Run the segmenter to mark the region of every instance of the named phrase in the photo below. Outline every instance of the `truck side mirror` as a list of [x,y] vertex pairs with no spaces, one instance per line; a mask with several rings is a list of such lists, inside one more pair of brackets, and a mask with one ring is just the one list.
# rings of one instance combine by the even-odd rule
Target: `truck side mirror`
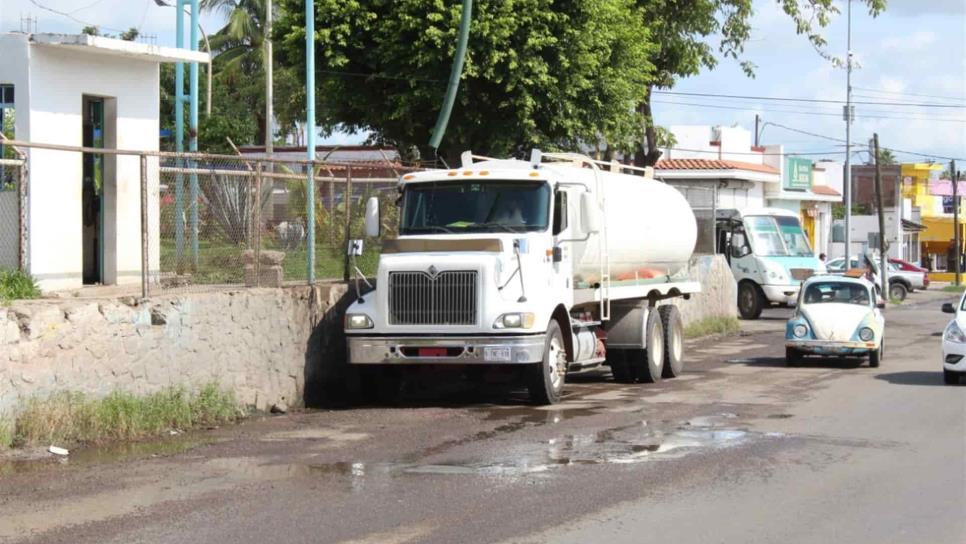
[[599,208],[596,201],[595,195],[585,192],[581,194],[580,204],[581,216],[581,227],[584,233],[589,235],[598,233],[600,230],[600,225]]
[[370,197],[366,203],[365,218],[365,229],[367,237],[378,237],[381,231],[379,208],[379,201],[377,197]]

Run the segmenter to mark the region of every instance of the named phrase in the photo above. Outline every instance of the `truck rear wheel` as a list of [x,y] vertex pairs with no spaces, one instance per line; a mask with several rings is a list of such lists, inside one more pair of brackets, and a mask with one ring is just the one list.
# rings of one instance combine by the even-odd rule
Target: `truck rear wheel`
[[664,367],[664,329],[659,311],[655,308],[648,312],[644,329],[646,350],[629,350],[628,354],[630,362],[637,381],[644,383],[654,383],[660,381]]
[[743,319],[750,320],[758,319],[762,311],[764,304],[764,297],[757,285],[749,281],[746,281],[738,285],[738,309],[740,314]]
[[562,333],[559,325],[556,320],[551,320],[547,330],[546,336],[543,362],[534,364],[528,370],[528,390],[532,402],[539,405],[546,405],[558,403],[561,397],[567,370],[567,355]]
[[680,312],[675,305],[665,305],[658,308],[663,327],[664,359],[662,377],[667,379],[677,377],[682,373],[684,364],[683,355],[683,322]]

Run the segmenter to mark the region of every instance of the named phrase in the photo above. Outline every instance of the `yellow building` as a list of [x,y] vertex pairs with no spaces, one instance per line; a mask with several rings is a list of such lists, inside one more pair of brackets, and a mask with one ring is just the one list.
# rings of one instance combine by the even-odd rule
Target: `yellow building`
[[[944,197],[930,194],[930,181],[939,180],[945,167],[939,164],[923,163],[906,163],[901,165],[902,189],[903,197],[911,200],[912,206],[920,208],[922,224],[926,229],[919,236],[923,258],[929,255],[934,268],[945,268],[947,254],[954,238],[953,219],[951,204],[947,198],[944,206]],[[960,212],[961,222],[966,219],[961,205]],[[963,223],[960,227],[962,233],[966,233]],[[961,240],[966,239],[965,235],[961,234]]]

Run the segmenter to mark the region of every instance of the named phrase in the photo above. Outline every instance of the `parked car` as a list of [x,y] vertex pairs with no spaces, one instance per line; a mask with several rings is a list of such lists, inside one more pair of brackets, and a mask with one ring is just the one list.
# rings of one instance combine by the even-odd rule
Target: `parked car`
[[[923,273],[903,272],[890,265],[889,278],[889,298],[892,299],[904,300],[909,292],[917,288],[921,289],[924,288],[926,275]],[[851,264],[847,270],[844,265],[844,257],[839,257],[828,262],[826,266],[829,272],[835,274],[843,274],[848,270],[861,268],[865,268],[856,257],[850,258]],[[877,259],[873,259],[873,267],[874,271],[875,285],[879,286],[878,274],[879,264]]]
[[889,263],[895,265],[900,271],[907,272],[921,272],[923,275],[923,285],[922,289],[927,289],[930,283],[928,275],[928,270],[925,268],[901,259],[893,259],[889,258]]
[[966,305],[966,292],[957,303],[944,303],[941,310],[946,313],[954,314],[954,318],[949,322],[943,333],[942,348],[944,383],[949,384],[959,384],[966,373]]
[[861,277],[828,274],[811,277],[803,283],[794,315],[786,323],[786,362],[790,365],[798,363],[806,356],[868,356],[870,367],[879,367],[883,354],[883,340],[885,320],[881,310],[884,306],[872,283]]

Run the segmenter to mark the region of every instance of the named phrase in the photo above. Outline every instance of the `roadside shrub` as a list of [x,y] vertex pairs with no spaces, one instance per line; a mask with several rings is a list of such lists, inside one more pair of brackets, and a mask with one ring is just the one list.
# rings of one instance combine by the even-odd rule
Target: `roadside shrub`
[[6,304],[13,300],[38,298],[41,293],[34,280],[29,274],[16,270],[0,269],[0,303]]
[[688,325],[684,331],[685,338],[696,338],[713,335],[719,335],[734,334],[740,331],[740,322],[734,317],[709,317]]

